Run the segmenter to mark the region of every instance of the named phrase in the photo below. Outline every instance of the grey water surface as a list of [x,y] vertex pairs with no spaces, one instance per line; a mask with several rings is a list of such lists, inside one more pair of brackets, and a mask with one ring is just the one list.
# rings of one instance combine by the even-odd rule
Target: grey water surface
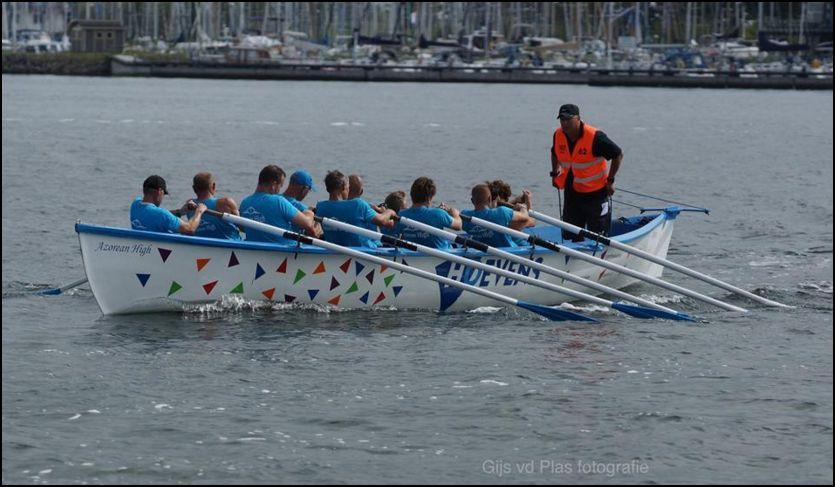
[[[831,92],[625,88],[574,86],[315,82],[2,76],[2,483],[731,483],[832,483],[832,364],[833,97]],[[533,192],[537,209],[555,215],[558,201],[550,186],[548,150],[559,104],[578,103],[584,119],[608,133],[626,153],[616,186],[711,208],[710,215],[683,213],[677,220],[669,255],[673,260],[797,308],[774,310],[669,271],[664,278],[752,310],[745,315],[728,312],[643,284],[629,290],[701,317],[698,323],[640,320],[578,303],[579,310],[600,319],[600,324],[547,322],[527,313],[504,309],[452,314],[389,310],[369,312],[266,308],[232,301],[199,312],[104,317],[86,286],[60,296],[39,296],[33,292],[84,277],[74,222],[128,227],[128,208],[146,176],[157,173],[167,178],[170,194],[164,205],[174,209],[190,196],[191,176],[202,169],[216,173],[220,193],[240,199],[253,191],[260,168],[269,163],[310,171],[321,185],[311,200],[325,199],[321,178],[332,168],[364,175],[368,200],[375,202],[424,174],[437,180],[438,200],[465,208],[472,184],[497,177]],[[654,207],[665,204],[617,192],[616,217],[638,212],[625,203]]]

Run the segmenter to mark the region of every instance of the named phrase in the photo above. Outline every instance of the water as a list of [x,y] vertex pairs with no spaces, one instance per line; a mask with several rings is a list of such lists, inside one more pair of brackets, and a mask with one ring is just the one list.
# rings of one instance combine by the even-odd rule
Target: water
[[[833,101],[831,92],[595,88],[582,86],[455,85],[2,76],[3,483],[209,483],[420,482],[497,483],[832,482],[832,233]],[[84,276],[73,222],[128,226],[128,206],[148,174],[159,173],[169,181],[168,208],[189,198],[192,174],[207,169],[216,173],[220,192],[240,199],[254,189],[258,171],[267,163],[310,170],[319,181],[330,168],[364,174],[368,199],[376,202],[423,174],[437,179],[440,200],[466,208],[470,186],[486,178],[505,178],[516,191],[530,187],[540,211],[556,213],[556,201],[548,179],[550,137],[559,104],[578,103],[585,119],[607,132],[626,152],[618,186],[709,207],[711,216],[684,213],[677,223],[670,256],[678,262],[798,308],[790,311],[771,310],[670,272],[667,279],[753,310],[745,317],[643,285],[631,290],[702,317],[700,324],[642,320],[581,306],[601,324],[556,324],[508,309],[441,315],[431,312],[279,310],[230,302],[201,313],[103,317],[87,287],[54,298],[31,293]],[[620,192],[620,201],[655,205]],[[616,204],[616,215],[635,211]]]

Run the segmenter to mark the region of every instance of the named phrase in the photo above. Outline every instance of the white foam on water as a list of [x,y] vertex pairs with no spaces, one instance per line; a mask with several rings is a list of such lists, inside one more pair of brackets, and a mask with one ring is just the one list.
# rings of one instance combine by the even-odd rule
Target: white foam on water
[[260,437],[242,437],[244,438],[239,438],[235,441],[243,442],[260,441],[266,441],[266,438]]
[[493,314],[498,312],[503,309],[500,307],[485,306],[477,308],[470,310],[468,310],[467,313],[476,314]]
[[354,126],[365,126],[365,124],[361,122],[351,122],[351,125]]
[[89,410],[87,410],[87,413],[94,414],[101,414],[99,410],[93,409]]
[[171,409],[173,408],[169,405],[164,403],[160,403],[162,404],[157,404],[153,407],[158,410],[162,410],[163,408],[167,408]]
[[60,119],[59,122],[64,123],[72,122],[76,120],[73,118],[63,118],[65,119]]
[[486,380],[481,380],[480,383],[485,384],[495,384],[501,386],[506,386],[509,384],[507,383],[498,381],[490,379]]
[[76,420],[80,418],[81,416],[81,414],[78,414],[78,413],[73,416],[67,419],[70,421]]
[[751,261],[747,264],[752,267],[761,267],[786,266],[787,262],[771,259],[773,260]]
[[657,304],[670,303],[677,303],[681,302],[684,298],[683,296],[675,294],[673,295],[649,295],[643,294],[638,297]]
[[348,122],[333,122],[329,124],[332,126],[347,126],[348,124]]
[[38,475],[44,475],[48,474],[52,472],[52,469],[45,469],[38,472]]

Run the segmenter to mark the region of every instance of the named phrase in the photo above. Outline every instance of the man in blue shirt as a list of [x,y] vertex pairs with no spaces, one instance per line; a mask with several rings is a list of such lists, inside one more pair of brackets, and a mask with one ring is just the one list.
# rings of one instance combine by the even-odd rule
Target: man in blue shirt
[[[268,165],[261,170],[255,192],[243,199],[240,208],[240,216],[288,230],[294,225],[307,231],[309,235],[316,236],[317,234],[311,217],[299,211],[285,198],[278,194],[285,178],[284,170],[275,165]],[[295,242],[276,235],[249,228],[245,228],[247,241],[270,242],[292,246]]]
[[[462,224],[459,211],[442,203],[439,208],[432,208],[431,204],[436,192],[436,186],[432,179],[425,177],[419,177],[413,183],[410,190],[412,202],[412,207],[399,212],[399,216],[408,218],[440,229],[449,228],[456,230],[461,230]],[[426,246],[441,249],[452,249],[451,243],[447,240],[417,229],[398,223],[396,231],[403,234],[403,239]]]
[[[195,175],[193,179],[193,189],[197,197],[194,203],[203,203],[208,208],[219,212],[239,215],[238,207],[234,199],[227,197],[219,198],[215,197],[216,191],[216,181],[211,172],[202,172]],[[210,215],[204,215],[195,233],[196,236],[234,240],[242,240],[238,227],[234,224]],[[186,214],[190,217],[191,213]]]
[[[358,198],[347,200],[349,189],[348,177],[338,171],[330,171],[325,178],[326,188],[329,194],[328,200],[318,202],[316,206],[316,216],[331,218],[348,224],[376,230],[376,226],[391,227],[395,224],[392,218],[397,214],[393,211],[388,209],[378,214],[367,202]],[[331,242],[344,246],[376,248],[380,245],[379,241],[352,233],[329,228],[325,225],[324,239]]]
[[[505,206],[491,207],[491,188],[485,184],[480,184],[473,187],[471,194],[471,200],[474,206],[474,210],[464,210],[462,214],[474,217],[516,230],[521,230],[535,225],[535,220],[528,215],[526,207],[522,205],[517,206],[518,210],[514,210]],[[463,229],[470,234],[473,239],[494,247],[517,247],[517,243],[513,238],[505,234],[468,222],[464,222]]]
[[[315,211],[302,202],[309,194],[312,191],[317,191],[311,175],[306,171],[300,170],[293,173],[290,178],[288,186],[282,196],[299,211],[312,218]],[[293,225],[292,230],[298,233],[302,232],[302,229]],[[321,234],[321,229],[318,223],[314,223],[318,234]]]
[[202,215],[207,209],[203,203],[196,205],[192,202],[188,202],[178,211],[183,213],[191,209],[195,210],[188,222],[184,222],[167,209],[160,207],[164,197],[168,193],[165,180],[157,175],[151,175],[143,182],[143,196],[135,199],[130,208],[131,229],[167,233],[180,233],[188,235],[194,234],[200,223]]

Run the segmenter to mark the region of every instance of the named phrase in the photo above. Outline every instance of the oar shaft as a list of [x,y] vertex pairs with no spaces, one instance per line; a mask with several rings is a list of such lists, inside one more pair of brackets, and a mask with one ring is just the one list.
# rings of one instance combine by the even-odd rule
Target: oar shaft
[[684,266],[623,243],[584,229],[577,226],[532,210],[528,213],[534,218],[553,225],[585,238],[590,239],[619,250],[623,251],[705,282],[764,304],[777,307],[792,308],[790,306],[762,297],[740,288]]
[[61,294],[70,289],[74,288],[83,284],[87,282],[89,278],[85,277],[66,285],[59,288],[53,288],[40,291],[39,294],[50,295],[56,295]]
[[516,299],[463,283],[419,269],[388,260],[339,245],[311,237],[304,236],[263,223],[234,215],[207,210],[209,214],[236,224],[294,240],[350,256],[364,261],[386,266],[410,274],[464,290],[510,305],[519,306],[530,310],[528,303],[523,303]]
[[[587,300],[605,306],[612,306],[613,302],[587,294],[506,270],[471,259],[466,258],[437,249],[410,242],[417,251],[446,260],[499,275],[506,278],[516,280],[574,298]],[[386,236],[378,232],[326,218],[322,218],[322,222],[327,226],[347,232],[350,232],[386,242]],[[405,218],[401,220],[408,225],[413,222]],[[450,233],[433,227],[428,227],[439,232]],[[420,228],[424,229],[422,223]],[[390,240],[399,240],[393,238]]]
[[[609,294],[628,301],[672,314],[678,314],[678,311],[666,307],[590,280],[532,260],[527,259],[493,247],[482,244],[477,250],[481,250],[490,254],[510,260],[543,272],[584,286],[600,292]],[[461,237],[454,233],[439,229],[405,217],[399,217],[402,223],[420,230],[454,242],[463,244]],[[524,233],[496,225],[498,231],[506,231],[511,235],[526,239],[531,236]],[[463,219],[471,219],[473,218],[462,214]],[[475,247],[472,243],[468,245]]]
[[739,312],[746,312],[747,310],[715,299],[702,294],[662,280],[620,265],[609,262],[566,247],[561,245],[546,241],[540,238],[517,231],[474,217],[469,217],[473,223],[496,231],[503,232],[516,237],[526,239],[533,244],[554,250],[601,267],[651,283],[655,285],[714,305],[729,310]]

